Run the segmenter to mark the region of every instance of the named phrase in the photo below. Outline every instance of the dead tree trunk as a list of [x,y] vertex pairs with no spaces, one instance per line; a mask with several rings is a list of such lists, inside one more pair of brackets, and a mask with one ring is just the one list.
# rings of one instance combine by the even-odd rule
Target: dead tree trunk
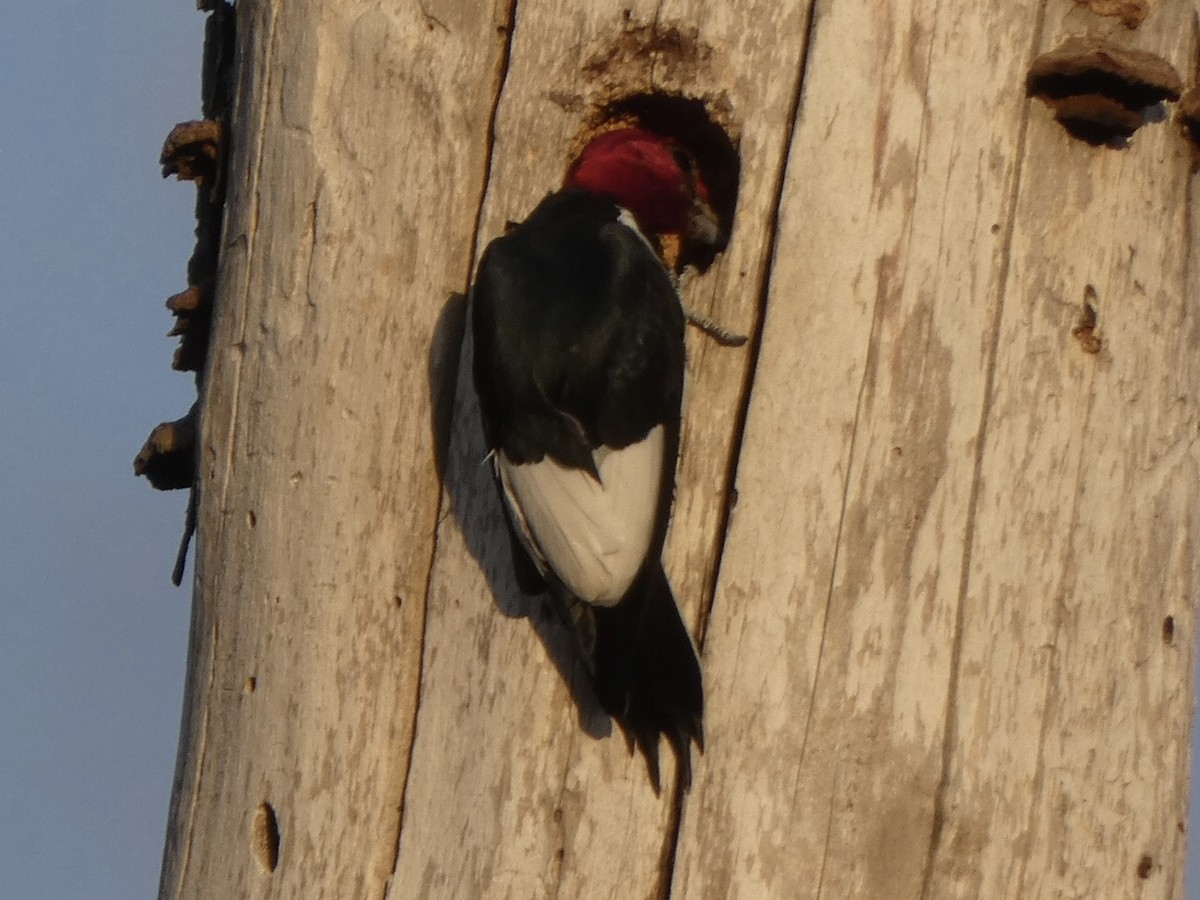
[[[202,417],[198,548],[188,686],[160,897],[543,897],[1182,898],[1196,602],[1200,581],[1200,338],[1190,149],[1171,122],[1145,124],[1123,150],[1074,138],[1025,89],[1031,60],[1076,33],[1154,52],[1190,76],[1198,48],[1195,5],[1162,2],[1122,23],[1069,0],[968,3],[780,0],[596,4],[551,0],[394,2],[241,0],[226,217]],[[665,116],[681,96],[694,98],[739,147],[741,168],[732,245],[705,275],[684,278],[686,303],[752,340],[737,350],[690,333],[682,459],[666,567],[704,649],[708,742],[689,795],[652,793],[642,764],[594,709],[559,628],[517,590],[468,379],[461,376],[462,295],[481,247],[558,185],[579,136],[631,96]]]

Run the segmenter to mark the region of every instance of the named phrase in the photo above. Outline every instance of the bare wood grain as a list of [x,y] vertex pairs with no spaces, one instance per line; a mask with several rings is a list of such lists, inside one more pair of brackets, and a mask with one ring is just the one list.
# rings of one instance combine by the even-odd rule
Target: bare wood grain
[[[1174,828],[1185,800],[1192,655],[1162,642],[1163,596],[1191,635],[1198,576],[1188,548],[1195,522],[1194,464],[1184,439],[1196,417],[1178,398],[1199,388],[1193,329],[1168,302],[1158,314],[1178,324],[1164,371],[1120,412],[1125,439],[1101,438],[1088,415],[1112,374],[1073,337],[1087,278],[1082,273],[1099,253],[1122,254],[1127,230],[1158,249],[1138,251],[1161,296],[1183,301],[1187,273],[1164,257],[1187,242],[1184,148],[1165,127],[1148,133],[1127,154],[1078,144],[1023,98],[1024,69],[1038,44],[1040,4],[835,4],[818,15],[798,128],[791,153],[765,330],[736,486],[738,493],[705,652],[711,695],[710,748],[685,816],[676,884],[681,897],[1132,896],[1142,853],[1165,862],[1155,889],[1178,898],[1183,855]],[[1140,37],[1178,62],[1190,52],[1186,13]],[[1087,518],[1075,499],[1084,489],[1064,458],[1123,487],[1087,490]],[[1166,328],[1131,314],[1129,345],[1150,344]],[[1047,793],[1047,738],[1056,757],[1055,788]],[[1154,365],[1130,346],[1130,376]],[[1170,459],[1144,480],[1145,458]],[[1059,709],[1043,708],[1052,683]],[[1154,765],[1135,762],[1153,744]],[[1051,661],[1072,646],[1069,666]],[[1063,604],[1090,615],[1061,616]]]
[[[473,3],[380,4],[239,2],[238,91],[223,260],[204,408],[200,537],[184,722],[160,897],[381,897],[392,872],[419,678],[426,585],[438,504],[429,380],[429,342],[447,295],[464,284],[486,169],[488,126],[505,39],[496,30],[506,11]],[[279,854],[273,873],[262,864],[262,835],[253,823],[262,803],[270,806],[279,829]]]
[[[585,707],[577,709],[566,686],[583,678],[558,626],[514,587],[500,510],[486,469],[473,393],[460,390],[447,480],[451,513],[442,523],[430,591],[430,612],[418,739],[393,896],[529,896],[649,897],[666,889],[674,837],[672,798],[652,794],[641,758],[631,758],[624,741],[597,710],[586,686],[575,692]],[[750,331],[756,324],[779,180],[806,37],[804,3],[744,2],[731,5],[626,3],[619,6],[525,1],[519,4],[510,67],[497,121],[494,163],[480,241],[500,234],[504,220],[522,218],[543,194],[557,187],[590,107],[604,98],[654,89],[710,97],[714,109],[731,108],[744,166],[733,243],[715,268],[685,285],[686,300],[735,330]],[[691,334],[683,455],[666,567],[687,614],[694,623],[706,603],[724,514],[726,486],[749,352],[724,348]],[[613,48],[673,31],[697,49],[683,66],[669,54],[616,54]],[[455,840],[455,852],[446,852],[447,834]],[[504,617],[531,616],[533,625]]]
[[[1065,34],[1096,30],[1164,55],[1186,74],[1197,51],[1192,6],[1160,4],[1136,33],[1071,3],[948,4],[927,0],[817,4],[794,0],[588,4],[535,0],[489,5],[443,0],[415,4],[240,2],[239,90],[225,247],[202,437],[202,512],[189,681],[160,897],[750,897],[1180,897],[1197,588],[1197,415],[1196,235],[1185,146],[1164,123],[1145,126],[1123,152],[1077,143],[1022,93],[1026,65]],[[458,335],[464,290],[480,248],[555,186],[596,102],[649,88],[704,96],[740,140],[743,177],[733,243],[710,273],[684,280],[686,302],[733,329],[763,335],[736,351],[690,333],[683,457],[666,564],[689,620],[705,634],[708,746],[690,796],[653,796],[644,769],[596,708],[558,623],[517,590]],[[639,41],[670,33],[695,52],[638,52]],[[740,451],[728,537],[729,474]]]
[[[1096,149],[1068,138],[1040,104],[1032,104],[1010,248],[1011,271],[998,325],[994,385],[981,439],[978,506],[960,621],[961,651],[955,670],[941,807],[944,823],[930,872],[930,897],[1005,897],[1128,896],[1182,899],[1194,643],[1164,638],[1164,621],[1192,637],[1199,575],[1200,509],[1198,330],[1194,304],[1192,198],[1186,145],[1169,125],[1144,125],[1124,152]],[[1185,72],[1196,53],[1193,8],[1162,7],[1126,43],[1156,52]],[[1038,53],[1091,25],[1050,6]],[[1100,352],[1088,353],[1073,332],[1087,302],[1096,308]]]

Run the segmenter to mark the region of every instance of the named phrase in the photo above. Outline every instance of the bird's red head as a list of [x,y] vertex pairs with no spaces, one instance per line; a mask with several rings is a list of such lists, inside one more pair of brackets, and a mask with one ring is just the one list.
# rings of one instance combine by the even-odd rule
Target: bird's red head
[[690,154],[668,138],[638,128],[628,128],[603,133],[587,145],[567,177],[567,185],[581,188],[595,194],[609,197],[633,214],[642,229],[655,235],[678,234],[713,246],[721,241],[720,221],[711,207],[708,191]]

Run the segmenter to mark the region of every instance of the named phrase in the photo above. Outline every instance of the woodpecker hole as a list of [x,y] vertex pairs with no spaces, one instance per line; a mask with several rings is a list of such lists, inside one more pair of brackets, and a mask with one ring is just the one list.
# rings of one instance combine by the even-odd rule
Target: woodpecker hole
[[263,802],[257,807],[252,824],[251,837],[251,850],[266,873],[274,872],[277,867],[279,859],[280,833],[275,812],[269,803]]
[[1040,97],[1054,111],[1055,117],[1072,136],[1094,145],[1125,146],[1129,137],[1148,121],[1162,121],[1162,102],[1179,100],[1183,85],[1179,75],[1168,61],[1152,53],[1126,47],[1098,36],[1068,38],[1055,49],[1038,57],[1028,71],[1026,82],[1027,95]]
[[1086,353],[1093,354],[1099,353],[1103,345],[1102,339],[1096,332],[1098,320],[1097,311],[1098,295],[1093,285],[1089,284],[1085,288],[1082,311],[1071,331],[1072,335],[1078,340],[1081,347]]
[[1169,615],[1164,618],[1162,625],[1162,636],[1163,642],[1169,645],[1173,644],[1175,629],[1175,623],[1173,615]]
[[[581,151],[594,137],[619,128],[638,127],[670,138],[693,156],[700,179],[708,189],[710,201],[724,234],[728,237],[732,230],[740,183],[740,156],[737,148],[735,130],[721,124],[729,119],[728,101],[723,97],[707,99],[662,91],[651,91],[620,96],[596,105],[580,133],[572,143],[567,171],[574,166]],[[675,264],[677,272],[690,264],[702,272],[709,268],[721,248],[684,245]]]
[[1153,861],[1151,856],[1147,854],[1140,858],[1136,871],[1139,878],[1144,880],[1150,877],[1153,865]]

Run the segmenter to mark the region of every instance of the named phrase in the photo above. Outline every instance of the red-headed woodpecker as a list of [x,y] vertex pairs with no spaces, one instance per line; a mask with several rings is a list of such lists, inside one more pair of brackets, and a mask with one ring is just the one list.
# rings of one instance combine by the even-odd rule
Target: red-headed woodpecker
[[600,702],[644,751],[657,790],[659,736],[664,735],[674,748],[685,788],[690,782],[690,741],[702,746],[703,686],[696,650],[680,614],[660,560],[674,491],[684,372],[684,313],[674,283],[657,250],[657,236],[669,233],[717,246],[722,233],[691,155],[663,136],[632,128],[604,133],[586,147],[561,190],[545,198],[527,219],[490,244],[482,257],[472,292],[475,385],[499,487],[509,517],[519,584],[528,594],[548,590],[572,622]]

